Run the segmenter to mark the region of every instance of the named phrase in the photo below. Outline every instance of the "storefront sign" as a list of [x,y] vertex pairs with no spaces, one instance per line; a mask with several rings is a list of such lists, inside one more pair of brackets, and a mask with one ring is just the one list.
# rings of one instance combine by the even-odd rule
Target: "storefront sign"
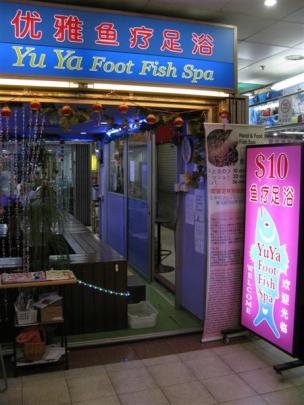
[[1,16],[0,51],[5,57],[0,58],[0,74],[9,75],[104,80],[170,84],[229,89],[235,89],[235,67],[234,63],[235,47],[235,29],[231,27],[208,25],[195,22],[175,21],[138,16],[111,13],[100,10],[92,11],[83,11],[77,8],[57,8],[50,5],[44,6],[32,4],[0,2]]
[[207,160],[208,212],[208,254],[206,311],[204,325],[203,340],[220,338],[222,329],[236,328],[240,325],[242,278],[242,271],[244,211],[245,175],[245,146],[251,144],[260,144],[264,142],[264,128],[257,126],[222,124],[205,124]]
[[294,145],[276,146],[269,146],[247,148],[245,237],[243,289],[242,302],[242,325],[289,353],[294,354],[295,319],[298,261],[299,225],[300,215],[301,145]]

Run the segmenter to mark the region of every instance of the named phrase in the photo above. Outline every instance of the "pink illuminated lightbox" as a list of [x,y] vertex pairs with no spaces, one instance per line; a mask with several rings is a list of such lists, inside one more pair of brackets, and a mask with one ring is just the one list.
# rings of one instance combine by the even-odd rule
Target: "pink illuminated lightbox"
[[242,325],[286,352],[298,357],[302,356],[304,343],[299,344],[304,335],[303,292],[304,276],[303,255],[304,245],[300,248],[304,232],[301,222],[301,209],[304,210],[301,192],[302,164],[302,145],[273,145],[247,147],[246,167],[245,237],[242,305]]

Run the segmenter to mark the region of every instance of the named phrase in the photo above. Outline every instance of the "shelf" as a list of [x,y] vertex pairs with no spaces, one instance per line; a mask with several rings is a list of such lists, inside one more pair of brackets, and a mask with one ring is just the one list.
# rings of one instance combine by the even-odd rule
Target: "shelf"
[[[46,351],[41,360],[35,361],[23,361],[21,357],[17,358],[16,365],[18,367],[22,367],[38,365],[42,365],[47,364],[47,365],[57,363],[63,361],[66,353],[64,347],[60,347],[52,345],[48,346],[47,345]],[[55,351],[58,353],[57,354],[56,358],[51,359],[47,360],[50,358],[50,352]]]
[[14,325],[17,328],[27,327],[43,325],[53,325],[60,324],[64,323],[64,319],[62,318],[55,321],[41,322],[43,321],[27,324],[18,324],[16,321]]

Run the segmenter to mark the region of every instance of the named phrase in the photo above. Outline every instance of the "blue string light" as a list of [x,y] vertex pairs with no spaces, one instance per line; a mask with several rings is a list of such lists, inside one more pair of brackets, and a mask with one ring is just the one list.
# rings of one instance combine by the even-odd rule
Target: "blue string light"
[[107,289],[94,285],[90,284],[78,279],[77,282],[79,284],[97,291],[108,294],[116,296],[127,297],[131,296],[129,291],[123,292],[114,291],[109,289]]

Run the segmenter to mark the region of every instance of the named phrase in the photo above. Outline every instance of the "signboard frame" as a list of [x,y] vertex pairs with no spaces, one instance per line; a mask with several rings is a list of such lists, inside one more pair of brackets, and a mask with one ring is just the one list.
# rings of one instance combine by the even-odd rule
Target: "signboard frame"
[[[136,75],[126,78],[122,80],[118,77],[97,77],[92,74],[75,76],[72,71],[70,75],[59,75],[64,72],[57,71],[58,75],[54,73],[54,64],[52,73],[45,71],[40,71],[36,69],[37,73],[41,73],[45,79],[67,80],[67,77],[76,82],[101,82],[108,81],[112,83],[122,83],[150,85],[167,86],[179,88],[195,88],[215,90],[221,90],[236,94],[237,88],[237,28],[231,25],[206,23],[202,21],[191,20],[178,18],[176,19],[145,14],[126,12],[121,12],[113,10],[49,3],[26,2],[22,0],[16,1],[8,0],[0,3],[4,3],[31,8],[35,7],[43,9],[48,9],[58,10],[70,12],[73,11],[80,13],[96,13],[123,17],[136,18],[140,17],[145,21],[149,20],[156,23],[181,24],[198,26],[214,28],[221,28],[230,30],[233,37],[233,43],[231,43],[231,48],[233,55],[233,59],[229,64],[233,65],[233,78],[231,77],[233,81],[233,86],[213,85],[205,80],[202,84],[194,83],[189,83],[151,80],[148,76],[146,80],[139,80]],[[20,69],[20,73],[11,71],[9,72],[0,71],[1,77],[18,77],[22,76],[36,79],[42,76],[34,72],[31,74]],[[18,45],[29,46],[33,46],[33,41],[29,40],[27,44],[23,38]],[[175,54],[172,54],[173,60],[180,62],[186,61],[186,56],[174,58]],[[203,65],[204,61],[208,62],[205,57],[201,60],[194,57],[191,59]],[[161,56],[156,54],[147,54],[156,59],[165,57],[168,59],[168,55]],[[57,48],[69,49],[67,44],[62,42]],[[80,51],[89,53],[94,49],[82,47]],[[47,45],[41,46],[46,48],[53,49],[56,45]],[[122,54],[127,57],[129,53],[132,57],[132,49]],[[102,53],[112,52],[111,48],[107,51],[100,49]],[[10,43],[6,40],[6,45],[16,45],[15,42]],[[73,47],[71,49],[77,50],[78,48]],[[215,60],[214,63],[222,63]],[[36,43],[38,49],[40,44]],[[140,57],[140,53],[136,54]]]
[[279,345],[259,333],[254,329],[244,325],[242,317],[244,308],[243,302],[244,298],[244,284],[245,276],[244,271],[246,262],[245,249],[246,245],[244,243],[243,275],[242,286],[242,296],[241,319],[241,323],[242,327],[291,356],[304,360],[304,347],[303,343],[304,335],[304,271],[300,272],[304,267],[304,214],[302,207],[304,207],[304,201],[303,182],[304,178],[303,174],[304,168],[304,144],[298,143],[279,143],[277,144],[251,145],[246,146],[246,174],[245,185],[246,187],[244,211],[245,211],[244,220],[245,236],[244,241],[246,241],[246,207],[249,196],[248,197],[249,191],[247,173],[248,152],[250,149],[265,148],[273,148],[281,147],[286,148],[295,146],[300,148],[300,173],[297,174],[300,176],[299,183],[299,201],[298,224],[299,237],[297,242],[298,256],[296,262],[297,265],[296,272],[295,300],[293,326],[293,338],[291,351],[286,350]]

